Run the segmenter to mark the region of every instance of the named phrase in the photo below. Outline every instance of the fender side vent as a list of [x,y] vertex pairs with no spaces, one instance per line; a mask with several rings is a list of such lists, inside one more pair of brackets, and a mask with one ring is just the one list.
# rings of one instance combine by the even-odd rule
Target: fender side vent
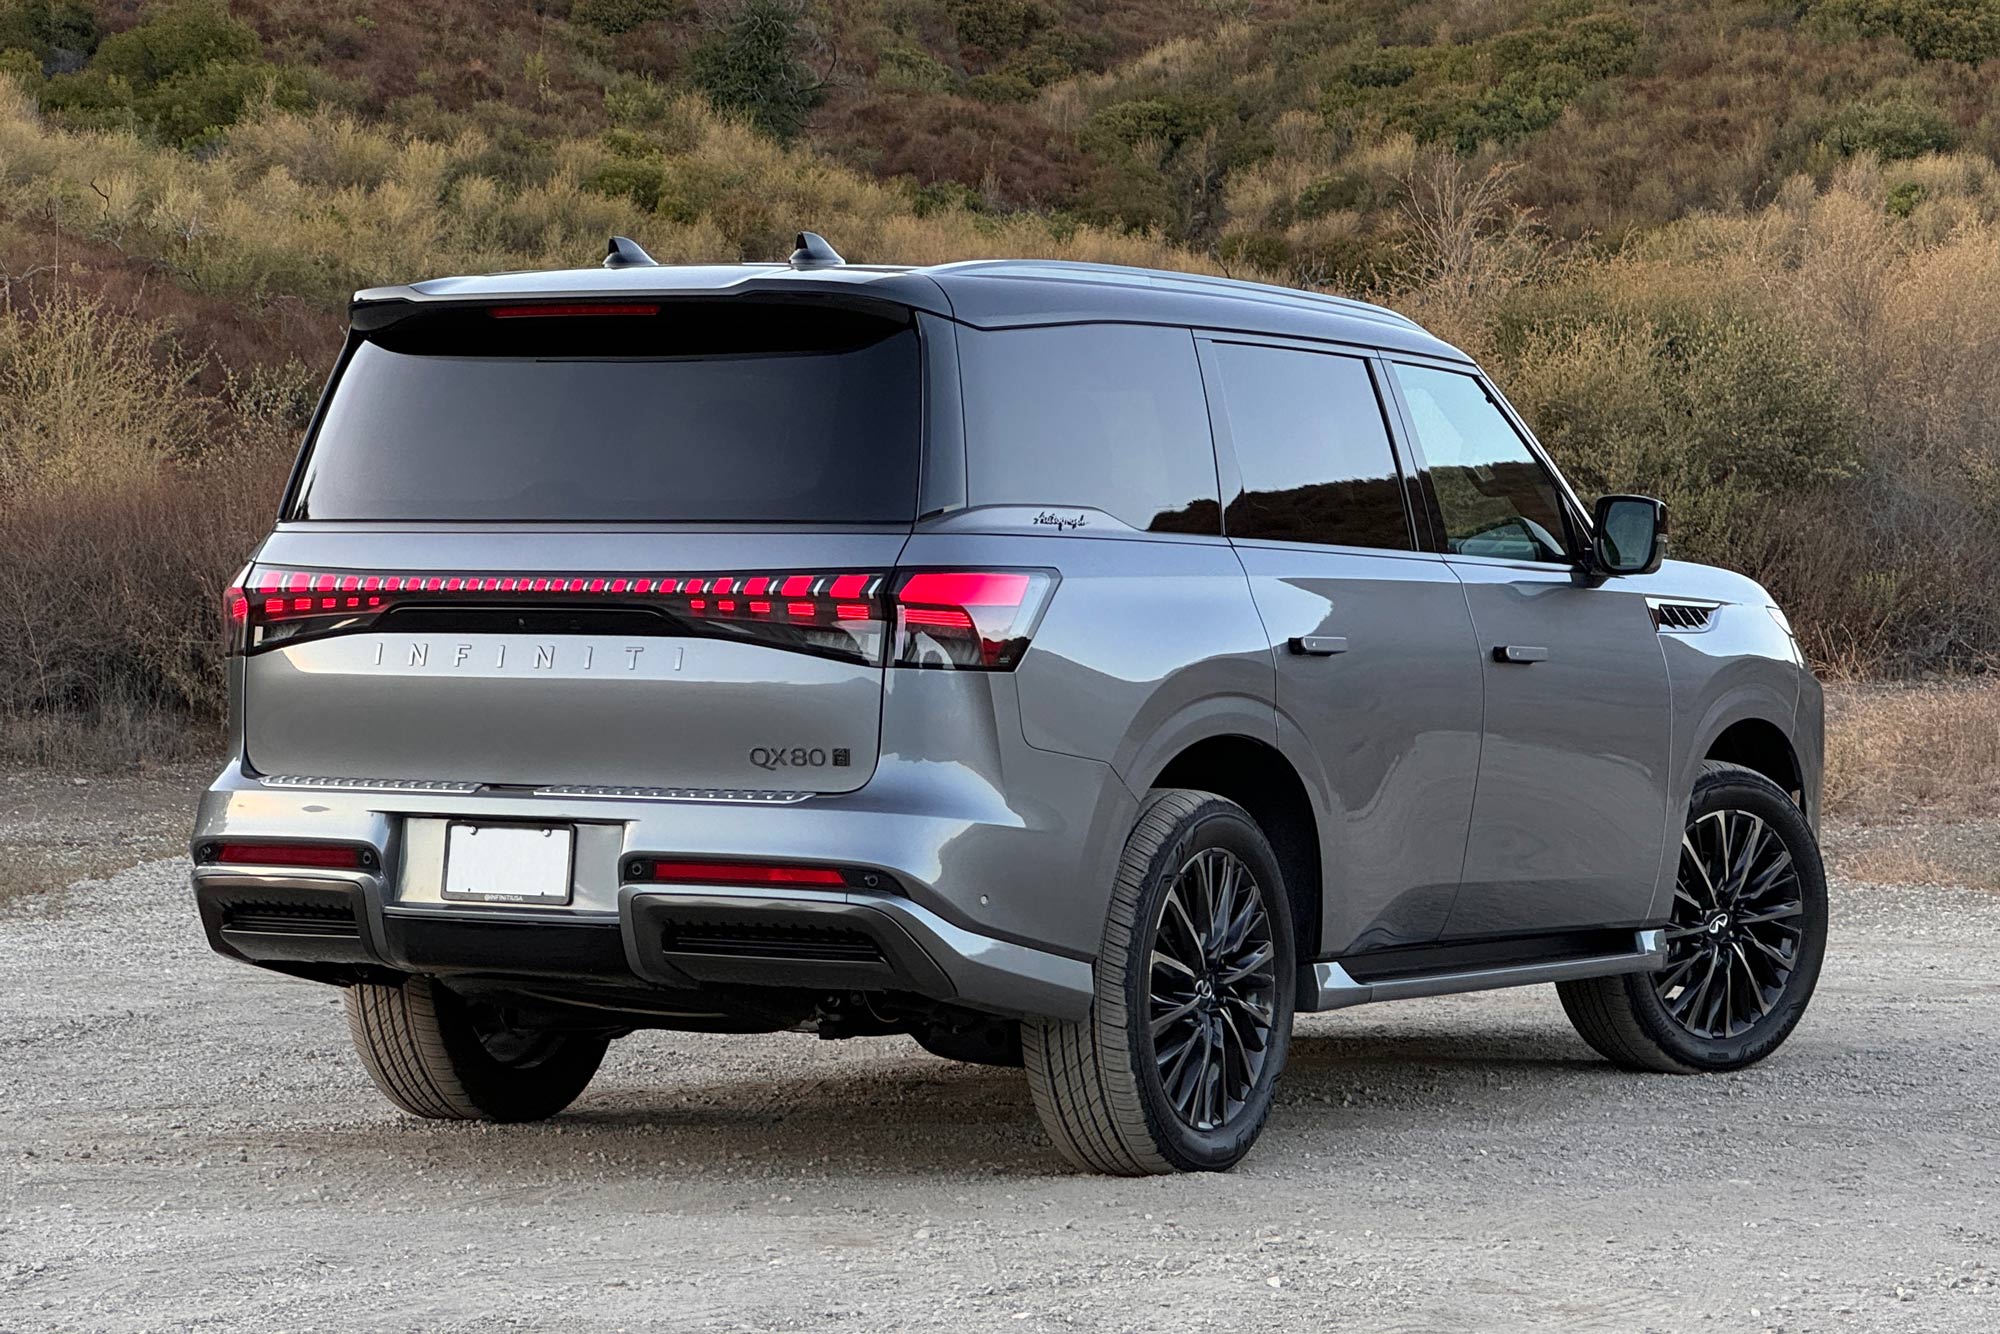
[[1663,632],[1694,632],[1708,629],[1715,609],[1715,605],[1661,600],[1649,600],[1649,605],[1656,628]]

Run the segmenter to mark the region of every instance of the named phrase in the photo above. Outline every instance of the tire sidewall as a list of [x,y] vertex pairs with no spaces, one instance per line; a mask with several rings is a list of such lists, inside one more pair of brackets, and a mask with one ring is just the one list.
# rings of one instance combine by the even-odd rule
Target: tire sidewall
[[1825,872],[1816,838],[1799,807],[1771,781],[1749,770],[1718,767],[1703,774],[1695,785],[1684,828],[1718,810],[1737,809],[1757,816],[1783,840],[1798,873],[1805,922],[1796,967],[1782,999],[1770,1014],[1735,1039],[1706,1039],[1689,1032],[1670,1016],[1655,989],[1653,973],[1628,976],[1624,981],[1634,1015],[1647,1035],[1675,1060],[1699,1072],[1740,1069],[1764,1058],[1784,1042],[1801,1019],[1815,989],[1822,965],[1828,934],[1828,896]]
[[608,1047],[606,1039],[576,1034],[558,1036],[548,1051],[530,1064],[506,1065],[489,1053],[475,1030],[469,1003],[445,985],[426,979],[430,1000],[438,1019],[438,1032],[456,1078],[471,1103],[488,1119],[505,1122],[542,1120],[571,1104],[592,1078]]
[[[1241,808],[1216,797],[1185,817],[1150,860],[1139,900],[1121,987],[1124,1013],[1130,1017],[1122,1033],[1102,1035],[1121,1042],[1129,1059],[1152,1141],[1173,1167],[1182,1170],[1224,1170],[1241,1160],[1258,1137],[1269,1114],[1288,1055],[1294,1009],[1296,965],[1290,904],[1277,861],[1261,831]],[[1196,854],[1214,846],[1237,855],[1254,875],[1270,921],[1275,955],[1274,1013],[1267,1059],[1259,1084],[1241,1110],[1220,1130],[1204,1132],[1186,1124],[1175,1111],[1162,1086],[1148,1033],[1150,1010],[1150,953],[1166,892],[1180,869]]]

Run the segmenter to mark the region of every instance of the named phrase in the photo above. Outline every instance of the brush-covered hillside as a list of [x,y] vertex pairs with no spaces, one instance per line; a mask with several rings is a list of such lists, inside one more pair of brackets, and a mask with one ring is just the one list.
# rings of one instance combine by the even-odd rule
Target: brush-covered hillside
[[1867,674],[1983,670],[2000,647],[2000,0],[1391,3],[1381,0],[449,0],[429,4],[287,0],[0,0],[0,569],[0,746],[50,757],[79,747],[114,756],[200,743],[217,708],[212,597],[265,522],[355,287],[439,273],[593,262],[609,232],[632,234],[663,260],[778,258],[800,226],[823,230],[850,259],[925,262],[982,255],[1044,255],[1213,271],[1359,294],[1402,308],[1483,357],[1585,490],[1649,490],[1673,504],[1678,553],[1744,568],[1776,589],[1823,664]]

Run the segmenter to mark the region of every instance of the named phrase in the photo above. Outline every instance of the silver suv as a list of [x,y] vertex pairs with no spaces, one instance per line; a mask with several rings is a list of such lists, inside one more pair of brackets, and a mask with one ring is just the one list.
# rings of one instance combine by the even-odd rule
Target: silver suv
[[355,1044],[384,1094],[421,1117],[547,1118],[582,1093],[611,1040],[637,1029],[907,1035],[941,1057],[1026,1066],[1034,1103],[1062,1154],[1114,1174],[1230,1167],[1266,1123],[1297,1011],[1550,981],[1586,1042],[1619,1066],[1676,1073],[1737,1069],[1775,1050],[1808,1004],[1824,951],[1827,894],[1816,843],[1822,694],[1772,598],[1745,577],[1663,559],[1663,509],[1639,496],[1580,503],[1499,392],[1464,355],[1387,309],[1212,278],[1038,261],[860,267],[807,233],[788,264],[661,268],[620,238],[601,269],[449,279],[366,291],[271,533],[229,594],[234,754],[201,803],[192,845],[198,911],[215,950],[343,989]]

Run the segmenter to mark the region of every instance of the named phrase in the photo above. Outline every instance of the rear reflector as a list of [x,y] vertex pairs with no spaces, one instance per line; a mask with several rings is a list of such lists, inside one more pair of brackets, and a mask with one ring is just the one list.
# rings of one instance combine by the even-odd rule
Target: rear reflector
[[791,864],[683,861],[639,858],[627,863],[627,876],[630,880],[663,883],[751,886],[804,886],[838,888],[846,886],[846,878],[841,871],[829,867]]
[[345,869],[365,869],[375,865],[375,856],[372,850],[352,845],[307,843],[224,843],[203,849],[202,860],[210,863]]

